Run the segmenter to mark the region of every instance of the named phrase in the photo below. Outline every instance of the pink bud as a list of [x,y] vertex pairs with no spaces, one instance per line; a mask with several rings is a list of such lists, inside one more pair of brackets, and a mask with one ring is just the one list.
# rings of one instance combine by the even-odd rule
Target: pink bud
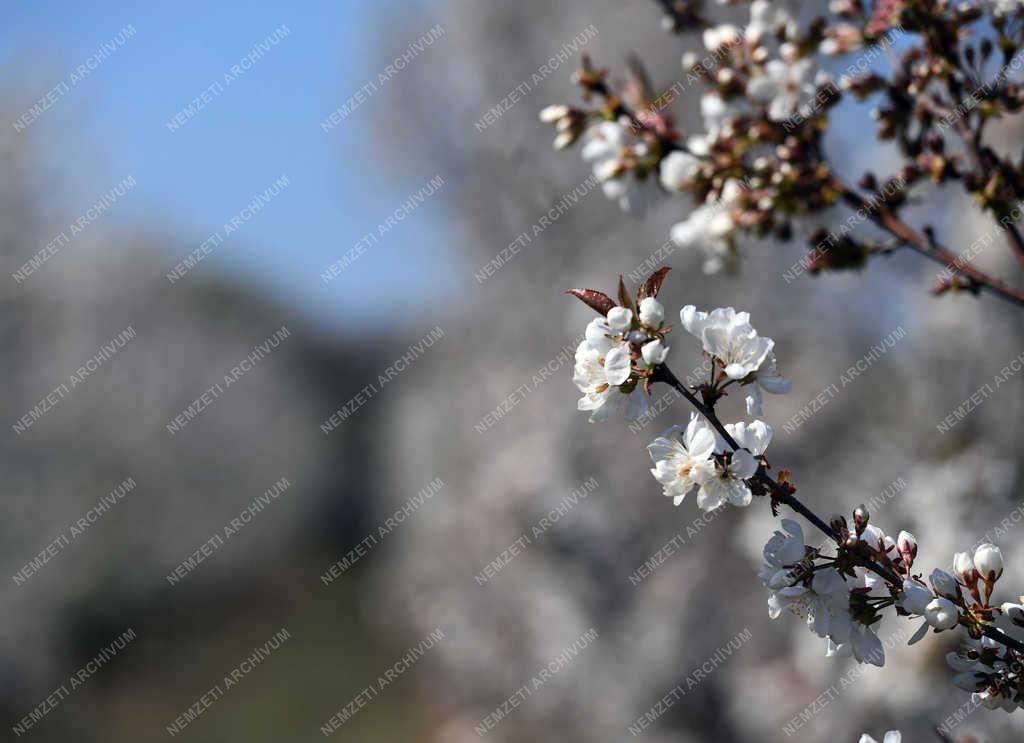
[[969,587],[975,583],[976,579],[974,575],[974,562],[970,555],[966,552],[955,552],[953,563],[954,573],[959,580]]
[[993,544],[987,543],[981,545],[975,550],[973,562],[978,574],[987,584],[995,582],[1002,575],[1003,569],[1003,561],[1000,549]]
[[906,531],[901,531],[898,536],[897,541],[897,548],[905,564],[908,568],[912,565],[918,550],[917,538],[912,534]]

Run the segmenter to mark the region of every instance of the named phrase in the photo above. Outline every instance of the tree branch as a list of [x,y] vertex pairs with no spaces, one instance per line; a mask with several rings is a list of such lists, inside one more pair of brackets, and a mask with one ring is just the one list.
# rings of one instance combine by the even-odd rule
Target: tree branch
[[979,270],[948,249],[910,227],[882,202],[869,202],[852,188],[836,177],[832,180],[843,201],[851,207],[864,213],[877,225],[890,233],[922,255],[955,271],[971,281],[973,286],[981,290],[985,290],[1017,306],[1024,306],[1024,290],[1016,288]]
[[[713,427],[734,452],[741,448],[722,423],[715,412],[713,407],[705,404],[674,375],[667,365],[661,363],[653,372],[652,381],[667,383],[686,399]],[[769,475],[764,466],[760,465],[753,479],[767,487],[772,493],[773,501],[787,505],[805,518],[828,537],[838,544],[840,535],[828,524],[799,500],[795,495]],[[991,625],[986,625],[981,629],[984,635],[1020,653],[1024,653],[1024,644]],[[884,579],[898,589],[902,588],[903,579],[891,571],[869,559],[863,559],[861,565]]]

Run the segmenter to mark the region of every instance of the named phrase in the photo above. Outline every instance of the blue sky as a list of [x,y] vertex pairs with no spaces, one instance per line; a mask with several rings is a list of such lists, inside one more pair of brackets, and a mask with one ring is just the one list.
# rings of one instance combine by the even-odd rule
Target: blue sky
[[[445,293],[444,281],[451,256],[444,236],[445,190],[392,230],[334,281],[324,284],[319,275],[435,174],[425,166],[388,177],[377,175],[371,138],[375,120],[399,103],[397,87],[383,87],[329,133],[319,123],[379,72],[379,68],[441,19],[416,2],[365,3],[316,0],[300,3],[134,3],[121,0],[88,5],[72,2],[6,2],[0,25],[0,53],[9,68],[23,70],[26,109],[130,23],[136,33],[32,124],[40,137],[59,137],[64,158],[83,164],[74,187],[62,197],[76,214],[124,177],[134,176],[137,186],[103,218],[107,226],[142,227],[174,236],[176,248],[163,258],[168,270],[283,174],[290,184],[193,271],[228,273],[299,306],[316,318],[341,332],[379,315],[381,305],[387,305],[394,322]],[[175,132],[168,131],[167,122],[283,24],[289,33]],[[401,301],[378,301],[385,288]],[[380,285],[384,266],[388,269],[389,287]],[[431,50],[427,49],[420,64],[429,65]],[[393,22],[399,10],[404,23]]]

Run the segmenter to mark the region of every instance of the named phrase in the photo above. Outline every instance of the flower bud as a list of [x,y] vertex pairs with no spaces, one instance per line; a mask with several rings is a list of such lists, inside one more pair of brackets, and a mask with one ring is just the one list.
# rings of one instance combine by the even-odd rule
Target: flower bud
[[855,524],[858,534],[861,533],[868,523],[870,516],[869,512],[864,504],[861,504],[854,509],[853,516]]
[[973,559],[974,567],[980,577],[987,583],[994,583],[1002,575],[1003,569],[1003,560],[1000,549],[993,544],[987,543],[979,546],[975,551]]
[[931,574],[929,579],[932,586],[936,593],[949,599],[958,599],[961,595],[960,586],[952,575],[940,569],[936,568]]
[[664,346],[660,340],[654,340],[644,345],[641,350],[642,356],[645,362],[651,367],[663,363],[667,355],[668,348]]
[[929,625],[938,630],[943,630],[950,629],[956,626],[958,622],[959,615],[957,607],[949,599],[939,597],[932,600],[925,608],[924,616]]
[[707,51],[714,52],[726,46],[738,43],[741,39],[741,35],[738,28],[731,24],[722,24],[704,30],[702,39]]
[[926,587],[915,581],[908,580],[904,582],[902,591],[898,600],[898,605],[911,614],[923,615],[928,605],[934,598],[933,594]]
[[1024,606],[1012,603],[1004,603],[1001,607],[1002,612],[1017,626],[1024,626]]
[[957,552],[954,556],[953,563],[954,573],[958,579],[968,586],[972,586],[975,580],[974,571],[974,562],[970,555],[966,552]]
[[831,528],[837,532],[840,533],[847,528],[847,522],[844,516],[839,513],[831,515],[830,522]]
[[568,106],[562,105],[550,105],[539,111],[539,117],[542,122],[549,124],[553,124],[569,115],[569,110]]
[[594,166],[594,175],[602,182],[614,179],[621,175],[625,169],[625,165],[618,159],[612,158],[601,162]]
[[626,307],[616,306],[607,312],[607,320],[611,328],[618,331],[622,331],[630,327],[632,320],[632,311]]
[[646,297],[639,303],[639,318],[641,323],[652,328],[657,328],[665,318],[664,306],[655,297]]
[[562,150],[572,145],[578,138],[579,134],[577,129],[567,129],[569,130],[562,131],[556,136],[553,142],[553,148],[557,150]]
[[906,531],[901,531],[897,538],[896,546],[899,553],[903,559],[904,563],[908,568],[912,565],[918,550],[917,538],[912,534]]
[[880,528],[871,524],[867,524],[863,529],[861,539],[870,546],[874,550],[886,552],[886,536]]

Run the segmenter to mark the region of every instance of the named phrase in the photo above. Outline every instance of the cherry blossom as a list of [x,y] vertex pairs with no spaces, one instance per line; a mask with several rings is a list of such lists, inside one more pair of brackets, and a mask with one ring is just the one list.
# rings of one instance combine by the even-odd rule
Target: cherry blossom
[[838,513],[825,522],[793,495],[796,489],[785,469],[773,473],[765,454],[772,440],[772,426],[759,418],[722,423],[715,406],[731,384],[747,389],[748,416],[760,411],[760,391],[787,392],[793,385],[778,373],[773,340],[756,332],[747,313],[729,307],[703,312],[688,304],[679,311],[681,324],[712,360],[711,375],[703,384],[684,385],[665,365],[665,307],[655,297],[668,270],[662,267],[644,281],[634,297],[628,295],[620,276],[618,302],[593,289],[569,290],[601,315],[589,324],[579,348],[574,380],[585,394],[578,407],[592,411],[592,419],[605,419],[611,412],[628,411],[634,398],[644,401],[653,383],[668,383],[694,407],[686,427],[674,425],[646,447],[653,463],[650,472],[676,506],[695,490],[698,507],[709,512],[727,503],[744,508],[757,497],[766,496],[773,516],[783,504],[793,508],[829,538],[827,546],[808,546],[800,522],[786,517],[762,549],[764,560],[757,575],[768,592],[768,614],[773,620],[786,613],[802,618],[813,633],[825,640],[826,657],[850,657],[860,663],[885,666],[885,648],[877,632],[885,622],[901,618],[921,621],[907,644],[915,644],[931,633],[955,632],[967,637],[967,646],[947,659],[956,674],[952,681],[986,707],[1013,710],[1024,697],[1024,643],[1005,632],[997,621],[1024,627],[1024,600],[992,604],[992,597],[1005,568],[1001,549],[987,542],[952,557],[953,573],[934,567],[925,583],[915,565],[920,547],[918,536],[901,529],[893,539],[877,524],[864,504],[854,507],[849,518]]
[[618,414],[624,414],[627,419],[634,420],[642,416],[647,410],[647,397],[637,385],[630,389],[623,388],[631,373],[630,355],[627,342],[615,340],[616,334],[605,319],[595,319],[588,325],[584,339],[576,349],[573,381],[583,394],[578,403],[578,410],[591,412],[590,420],[596,423]]
[[754,421],[749,426],[745,423],[727,424],[725,428],[741,448],[734,451],[723,442],[719,440],[714,475],[701,483],[697,499],[698,506],[705,511],[713,510],[727,502],[735,506],[744,507],[751,503],[753,495],[747,480],[753,476],[759,467],[756,457],[763,455],[771,439],[772,432],[770,426],[761,421]]
[[776,59],[770,60],[764,67],[763,74],[753,78],[747,83],[747,93],[752,99],[767,105],[768,118],[774,121],[785,121],[797,115],[806,116],[810,114],[810,105],[817,96],[819,85],[824,84],[826,80],[819,80],[817,65],[810,58],[803,58],[790,61]]
[[717,447],[716,435],[710,425],[694,412],[685,430],[678,426],[674,426],[667,430],[647,447],[655,466],[650,470],[655,479],[663,486],[664,495],[673,498],[674,505],[679,506],[687,494],[715,476],[715,466],[711,456]]

